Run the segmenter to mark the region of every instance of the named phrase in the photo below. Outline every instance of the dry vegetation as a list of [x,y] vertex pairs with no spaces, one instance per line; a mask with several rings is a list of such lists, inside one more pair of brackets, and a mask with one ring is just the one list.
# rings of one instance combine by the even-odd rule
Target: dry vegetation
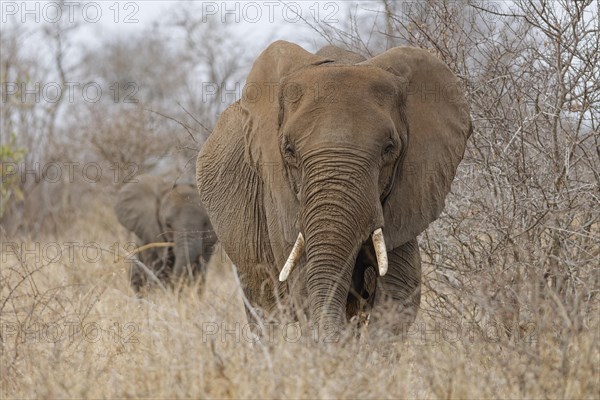
[[[205,291],[191,284],[180,291],[153,289],[145,299],[137,298],[128,284],[127,263],[120,259],[131,239],[118,224],[111,208],[113,194],[128,173],[159,172],[167,164],[180,177],[224,105],[221,101],[202,103],[194,89],[194,72],[211,81],[240,80],[248,68],[241,53],[226,39],[228,26],[211,26],[209,40],[201,41],[205,27],[188,12],[174,13],[167,24],[137,38],[147,60],[154,60],[168,48],[172,57],[159,57],[165,64],[143,61],[127,64],[127,44],[112,40],[72,61],[69,38],[77,28],[56,26],[43,32],[2,30],[1,81],[134,81],[139,85],[139,103],[22,102],[17,94],[1,104],[3,174],[9,163],[61,163],[64,173],[61,179],[2,175],[0,302],[0,398],[176,398],[598,398],[600,394],[600,128],[600,28],[594,1],[558,2],[516,0],[512,9],[480,9],[497,3],[452,1],[404,2],[380,1],[364,7],[381,13],[354,10],[338,26],[314,25],[320,38],[368,55],[396,45],[409,44],[429,48],[451,66],[467,87],[475,129],[442,216],[419,238],[424,262],[424,294],[420,316],[401,341],[381,343],[367,328],[360,339],[342,339],[340,343],[315,345],[308,331],[298,338],[296,325],[273,327],[273,334],[255,344],[245,321],[242,297],[231,265],[219,251],[211,263]],[[51,60],[46,63],[22,51],[17,43],[38,34],[53,43]],[[69,180],[65,162],[97,163],[105,174],[95,183],[76,166],[74,181]],[[179,30],[183,47],[163,41],[160,31]],[[161,79],[168,70],[174,81]]]
[[[350,340],[335,344],[315,346],[309,334],[297,339],[297,330],[290,326],[286,337],[279,326],[273,328],[273,336],[253,345],[253,337],[246,328],[241,296],[230,265],[217,254],[211,265],[207,289],[200,293],[195,286],[185,287],[181,293],[156,289],[145,299],[137,299],[128,285],[125,262],[115,263],[112,244],[116,239],[123,243],[128,239],[121,229],[108,230],[98,233],[82,224],[71,229],[55,242],[61,243],[70,237],[87,237],[107,250],[95,263],[77,247],[72,262],[65,253],[59,262],[20,260],[10,253],[2,269],[2,330],[1,376],[3,398],[99,398],[103,397],[202,398],[562,398],[595,398],[598,392],[598,347],[597,320],[585,329],[566,325],[556,304],[539,301],[535,306],[541,314],[525,321],[520,331],[507,336],[497,324],[475,325],[469,317],[441,317],[434,315],[441,309],[428,303],[404,342],[382,343],[370,340],[368,332],[360,341]],[[116,226],[117,222],[109,209],[97,206],[102,214],[88,222]],[[438,295],[428,289],[424,298],[434,300]],[[42,245],[56,241],[48,237]],[[25,242],[24,246],[34,247],[34,242]]]

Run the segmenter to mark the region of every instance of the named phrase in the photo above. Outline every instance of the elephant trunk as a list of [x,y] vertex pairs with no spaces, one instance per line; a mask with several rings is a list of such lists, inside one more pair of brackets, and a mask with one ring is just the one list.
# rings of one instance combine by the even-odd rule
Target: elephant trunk
[[173,269],[173,273],[175,277],[180,277],[185,276],[192,279],[194,272],[198,271],[202,266],[203,250],[203,243],[202,232],[197,232],[198,227],[196,227],[180,231],[175,233],[175,249],[174,247],[175,263]]
[[[377,184],[377,178],[371,171],[368,161],[354,154],[350,157],[332,156],[331,153],[307,161],[305,165],[305,190],[303,194],[302,220],[306,243],[305,248],[307,259],[307,285],[311,314],[319,329],[328,336],[334,335],[346,324],[346,304],[357,256],[361,247],[375,230],[382,227],[383,219]],[[331,160],[346,160],[342,165]]]

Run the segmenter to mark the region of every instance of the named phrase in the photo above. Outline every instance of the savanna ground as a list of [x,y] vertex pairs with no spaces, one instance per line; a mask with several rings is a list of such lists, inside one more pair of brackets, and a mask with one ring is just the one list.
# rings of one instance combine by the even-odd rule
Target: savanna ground
[[[181,7],[138,35],[101,37],[101,45],[77,47],[78,25],[52,24],[34,27],[2,25],[0,77],[18,92],[3,92],[1,107],[0,274],[0,398],[184,398],[600,398],[600,69],[599,3],[589,0],[486,2],[433,0],[424,2],[373,1],[363,8],[352,8],[334,24],[310,24],[314,34],[300,41],[310,51],[330,42],[369,56],[399,44],[425,47],[446,62],[464,84],[475,128],[441,217],[418,237],[423,261],[423,298],[418,319],[399,342],[382,342],[366,328],[360,340],[344,339],[337,343],[316,345],[308,331],[299,336],[296,326],[272,325],[263,341],[254,343],[243,309],[243,298],[232,266],[219,251],[209,267],[206,287],[184,286],[179,292],[154,286],[144,298],[136,297],[128,283],[126,255],[133,238],[119,225],[112,210],[115,193],[126,180],[142,172],[184,177],[219,112],[232,100],[221,98],[221,89],[242,82],[255,55],[235,39],[236,26],[213,18],[203,22],[194,4]],[[108,96],[95,103],[61,97],[52,102],[21,93],[36,83],[100,82]],[[133,82],[138,103],[127,103],[108,89],[115,81],[128,96]],[[206,82],[218,92],[206,97],[197,90]],[[23,48],[24,40],[34,47],[33,53]]]
[[[118,224],[110,209],[100,207],[100,215],[77,224],[62,236],[42,241],[41,261],[32,252],[20,261],[17,253],[4,249],[2,264],[2,325],[1,380],[2,398],[174,398],[577,398],[597,398],[599,389],[599,341],[597,316],[576,327],[569,319],[570,310],[565,310],[552,300],[529,304],[537,312],[521,319],[476,323],[469,317],[439,317],[439,296],[430,288],[425,290],[423,309],[416,323],[408,330],[404,341],[385,343],[370,340],[368,331],[361,340],[350,339],[326,345],[315,345],[310,334],[300,336],[296,328],[275,325],[261,342],[255,342],[245,321],[241,294],[230,263],[217,251],[210,265],[205,291],[192,284],[177,292],[156,287],[143,299],[137,298],[129,286],[126,261],[115,262],[114,242],[125,243],[130,239],[122,229],[114,229]],[[91,250],[86,254],[82,247],[73,247],[72,258],[65,250],[64,239],[70,237],[86,238],[105,250],[100,258]],[[434,271],[426,267],[424,280],[427,288]],[[64,249],[60,260],[51,262],[58,247]],[[35,241],[24,241],[22,245],[34,250]]]

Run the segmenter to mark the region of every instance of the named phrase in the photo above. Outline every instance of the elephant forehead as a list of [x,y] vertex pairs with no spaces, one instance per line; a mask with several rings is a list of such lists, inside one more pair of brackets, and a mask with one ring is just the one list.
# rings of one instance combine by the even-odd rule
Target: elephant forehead
[[360,103],[371,104],[393,104],[398,97],[399,85],[395,76],[379,68],[367,66],[343,66],[326,64],[321,66],[305,68],[291,75],[284,81],[282,93],[283,99],[286,103],[295,103],[299,101],[325,105],[332,108],[336,105],[344,105]]
[[[398,86],[394,76],[378,68],[359,66],[324,66],[307,69],[290,77],[284,87],[293,88],[297,91],[284,90],[285,101],[283,116],[284,132],[296,140],[299,145],[317,145],[317,140],[339,143],[357,143],[364,137],[372,137],[374,148],[394,130],[393,116],[398,102]],[[364,142],[365,149],[370,145]]]

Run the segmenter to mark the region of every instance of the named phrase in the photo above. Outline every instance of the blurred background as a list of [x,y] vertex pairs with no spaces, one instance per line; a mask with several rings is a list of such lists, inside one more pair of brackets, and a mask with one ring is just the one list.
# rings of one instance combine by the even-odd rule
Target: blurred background
[[600,278],[600,39],[597,1],[516,0],[512,2],[480,0],[377,1],[353,2],[316,1],[296,2],[159,2],[152,1],[106,2],[3,2],[0,48],[2,178],[0,220],[2,238],[39,238],[73,236],[69,230],[83,221],[95,230],[110,232],[116,229],[111,212],[115,192],[129,179],[143,173],[173,176],[177,180],[193,180],[195,157],[222,110],[239,98],[252,61],[273,40],[286,38],[314,52],[325,44],[333,44],[370,56],[398,45],[425,47],[449,65],[465,86],[475,128],[441,218],[419,237],[425,266],[424,282],[431,294],[422,312],[445,317],[458,314],[480,322],[486,315],[512,322],[540,313],[540,304],[551,305],[556,319],[579,331],[589,325],[590,311],[597,303]]

